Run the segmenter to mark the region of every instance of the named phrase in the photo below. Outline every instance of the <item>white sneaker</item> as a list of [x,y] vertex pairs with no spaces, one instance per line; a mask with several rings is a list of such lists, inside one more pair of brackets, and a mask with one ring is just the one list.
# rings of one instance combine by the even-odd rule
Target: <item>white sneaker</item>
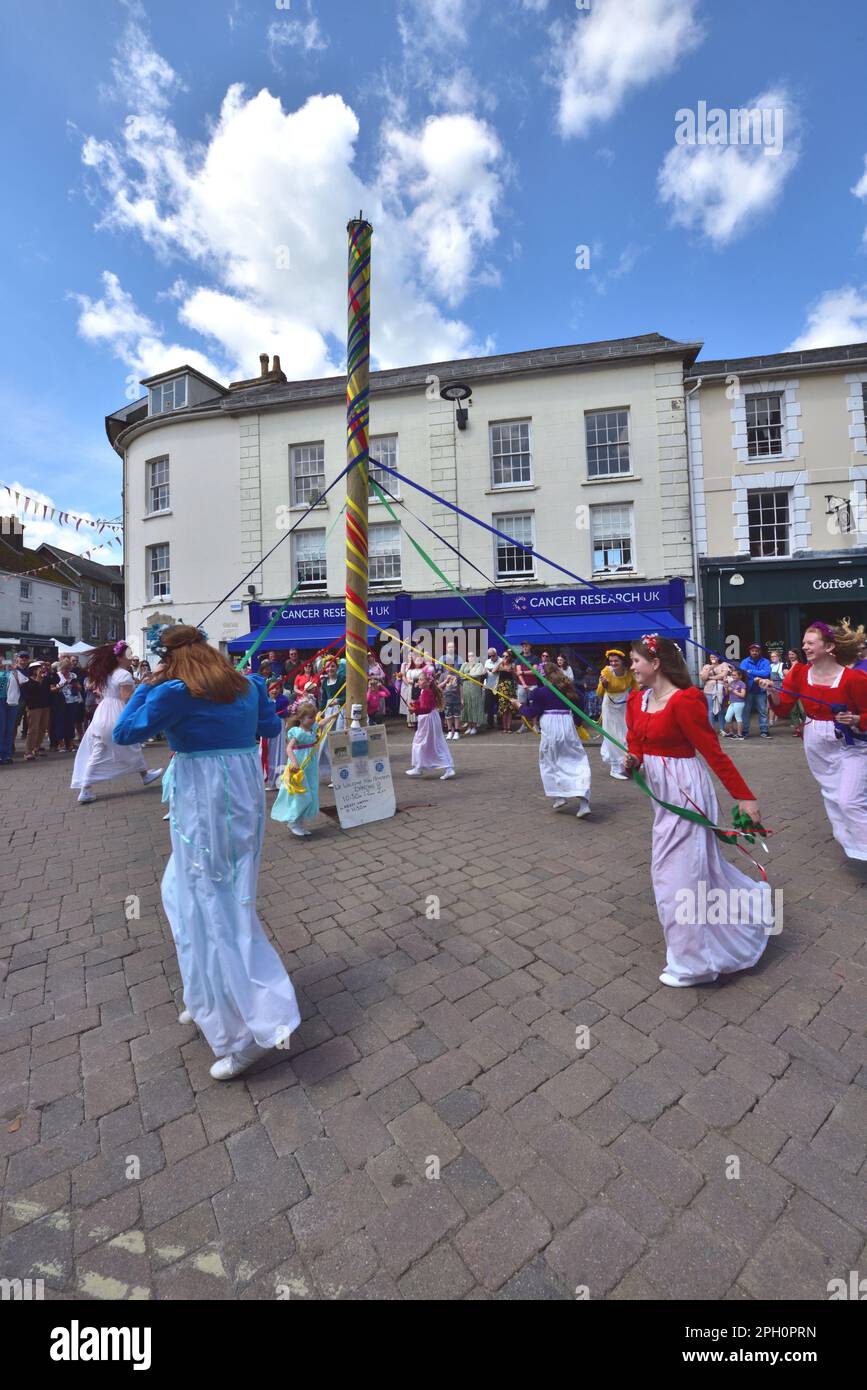
[[576,818],[580,818],[588,816],[591,812],[589,801],[584,797],[579,798],[578,808],[576,812]]
[[477,734],[477,728],[473,727],[467,730],[467,736],[473,736]]
[[162,767],[148,772],[142,776],[142,784],[146,786],[152,783],[162,776],[163,771]]
[[304,830],[295,825],[290,825],[289,829],[292,834],[297,837],[301,838],[305,837],[306,833]]
[[452,768],[448,769],[441,775],[440,780],[446,780],[455,776],[455,770]]
[[78,802],[83,804],[93,802],[97,799],[87,788],[83,788],[77,798]]
[[217,1080],[227,1080],[232,1079],[248,1069],[252,1064],[272,1049],[253,1044],[248,1048],[227,1056],[215,1062],[210,1069],[210,1075]]
[[563,806],[567,804],[566,798],[558,798],[553,802],[552,806],[552,810],[556,811]]
[[626,774],[621,771],[616,770],[612,769],[610,773],[611,777],[617,780],[629,780]]
[[460,739],[460,735],[459,731],[455,731],[453,735],[453,737],[454,741],[458,741]]
[[170,819],[170,813],[167,813],[161,818],[165,821],[169,821]]
[[710,983],[714,982],[719,976],[715,973],[691,978],[681,979],[673,975],[665,970],[659,977],[659,981],[663,984],[672,987],[689,987],[696,985]]
[[446,735],[445,736],[447,741],[450,741],[452,739],[453,735],[451,731],[447,731]]
[[179,1015],[178,1020],[178,1024],[188,1024],[193,1022],[192,1014],[185,1008]]
[[418,777],[422,775],[420,769],[412,768],[406,771],[405,775],[411,777]]

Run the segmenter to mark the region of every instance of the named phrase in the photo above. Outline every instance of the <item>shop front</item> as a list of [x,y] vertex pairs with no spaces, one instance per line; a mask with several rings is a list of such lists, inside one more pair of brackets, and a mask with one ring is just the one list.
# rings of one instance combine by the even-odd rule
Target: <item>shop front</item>
[[[385,645],[388,664],[398,662],[412,644],[441,658],[450,644],[462,661],[469,650],[483,656],[489,645],[502,646],[498,633],[516,646],[528,640],[536,655],[547,649],[551,655],[575,656],[598,668],[606,646],[623,644],[652,630],[682,643],[690,636],[684,618],[684,581],[676,578],[659,584],[554,590],[507,591],[495,589],[458,596],[398,594],[387,598],[371,597],[369,604],[369,639],[371,648],[380,652]],[[275,615],[279,619],[265,639],[259,657],[268,649],[287,654],[291,647],[306,655],[340,643],[345,633],[345,605],[339,599],[290,604],[286,606],[250,604],[251,632],[230,642],[229,649],[236,657],[248,649]]]
[[867,553],[854,554],[850,551],[838,557],[823,555],[805,559],[757,561],[744,558],[716,561],[702,561],[702,587],[706,647],[734,659],[746,657],[750,644],[757,641],[765,651],[770,643],[799,650],[802,634],[810,622],[820,619],[832,624],[844,617],[867,627]]

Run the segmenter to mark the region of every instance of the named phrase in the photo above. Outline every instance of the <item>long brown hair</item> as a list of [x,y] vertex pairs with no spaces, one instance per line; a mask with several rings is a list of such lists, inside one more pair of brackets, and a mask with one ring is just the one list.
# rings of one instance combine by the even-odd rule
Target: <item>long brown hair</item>
[[548,682],[574,704],[580,706],[578,694],[573,682],[569,680],[562,668],[549,661],[546,665],[544,674]]
[[160,680],[180,680],[187,688],[191,696],[229,705],[249,689],[249,683],[216,648],[210,647],[196,627],[178,624],[162,633],[162,644],[165,650]]
[[631,651],[636,652],[650,662],[657,658],[660,663],[660,672],[672,685],[680,689],[690,688],[693,684],[682,653],[677,645],[672,639],[656,636],[654,640],[655,650],[651,650],[642,639],[631,642]]
[[90,680],[92,688],[99,693],[103,691],[111,674],[119,666],[119,659],[114,649],[114,644],[110,643],[96,648],[92,653],[88,663],[86,674]]

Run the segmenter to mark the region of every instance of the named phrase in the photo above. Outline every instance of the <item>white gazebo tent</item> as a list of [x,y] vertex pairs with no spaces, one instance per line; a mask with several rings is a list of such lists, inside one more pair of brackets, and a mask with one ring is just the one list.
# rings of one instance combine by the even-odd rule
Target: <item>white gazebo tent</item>
[[81,657],[89,656],[95,649],[93,645],[79,641],[71,645],[67,645],[58,639],[54,639],[54,643],[57,648],[59,656],[68,656],[75,655]]

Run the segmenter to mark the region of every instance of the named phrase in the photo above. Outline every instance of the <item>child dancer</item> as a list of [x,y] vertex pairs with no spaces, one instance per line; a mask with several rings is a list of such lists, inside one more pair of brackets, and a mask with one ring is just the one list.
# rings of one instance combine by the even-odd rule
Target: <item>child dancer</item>
[[867,725],[867,673],[848,668],[845,663],[853,658],[864,639],[864,627],[853,630],[847,619],[832,627],[824,622],[813,623],[804,634],[803,647],[808,663],[795,665],[786,673],[781,691],[774,688],[773,679],[760,680],[773,704],[786,714],[799,699],[807,717],[803,738],[808,767],[818,782],[833,835],[850,859],[867,861]]
[[[602,728],[623,743],[626,737],[626,704],[629,692],[637,688],[633,673],[627,670],[625,653],[619,649],[609,649],[605,654],[609,664],[602,668],[596,694],[602,701]],[[602,738],[601,759],[610,765],[610,776],[619,780],[626,780],[626,774],[623,767],[624,755],[610,740]]]
[[275,790],[286,763],[285,741],[286,721],[289,716],[289,702],[284,690],[282,682],[278,680],[271,683],[267,691],[274,704],[277,715],[281,722],[280,733],[272,738],[263,738],[261,742],[265,784],[266,790]]
[[455,774],[452,756],[443,734],[440,713],[443,706],[443,697],[433,678],[432,668],[424,667],[418,674],[419,698],[411,702],[410,709],[417,717],[417,727],[412,746],[411,757],[412,767],[406,772],[407,776],[417,777],[422,775],[423,770],[444,768],[440,781],[452,778]]
[[[581,818],[590,814],[591,769],[585,750],[575,727],[573,712],[548,686],[539,684],[531,689],[522,709],[517,698],[512,703],[527,719],[539,719],[541,731],[539,754],[540,774],[546,796],[553,799],[552,809],[556,811],[569,800],[577,798],[576,817]],[[549,663],[543,674],[553,686],[575,705],[581,706],[574,685],[559,667]]]
[[316,748],[317,738],[315,727],[316,712],[312,706],[305,706],[286,730],[286,764],[279,793],[271,811],[271,818],[288,824],[292,834],[301,839],[312,833],[305,824],[319,813],[319,780]]
[[78,801],[86,804],[96,800],[92,788],[95,783],[137,772],[143,785],[148,785],[162,775],[162,769],[148,770],[139,742],[128,740],[125,746],[119,746],[120,740],[112,741],[112,731],[122,717],[126,706],[136,688],[130,669],[129,648],[123,640],[97,648],[91,656],[88,671],[92,689],[101,697],[93,717],[80,744],[74,761],[71,789],[80,789]]
[[[679,816],[655,802],[651,873],[657,908],[667,947],[667,967],[658,979],[667,986],[684,986],[714,982],[719,975],[752,967],[762,955],[773,923],[769,885],[756,883],[722,857],[715,832]],[[713,823],[718,824],[718,806],[713,786],[697,753],[710,765],[744,812],[759,824],[761,816],[754,795],[722,748],[709,723],[705,695],[693,686],[681,652],[672,640],[651,634],[632,644],[632,669],[641,688],[629,694],[627,708],[628,771],[640,768],[652,793],[663,802],[701,812]]]

